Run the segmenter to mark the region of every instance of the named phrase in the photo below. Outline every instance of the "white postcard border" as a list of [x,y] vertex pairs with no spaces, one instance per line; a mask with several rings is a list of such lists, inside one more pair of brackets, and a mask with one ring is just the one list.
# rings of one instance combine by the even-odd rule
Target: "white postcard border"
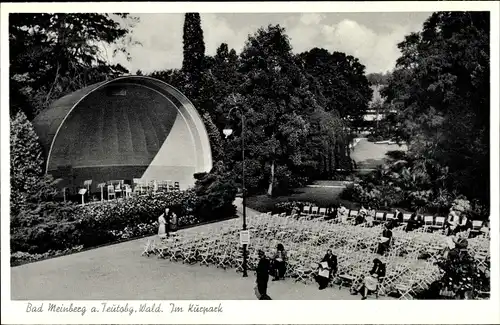
[[[297,323],[308,324],[331,323],[393,323],[448,324],[471,323],[500,323],[499,304],[499,235],[500,231],[498,198],[499,194],[499,92],[499,4],[495,2],[471,1],[427,1],[423,2],[298,2],[234,3],[147,3],[37,3],[1,4],[1,105],[1,212],[1,255],[2,259],[1,268],[2,279],[1,292],[2,323],[71,324],[83,323],[87,324],[110,323],[174,323],[178,324],[233,323]],[[138,13],[159,12],[255,12],[395,12],[459,10],[484,11],[491,12],[491,190],[492,201],[491,214],[491,260],[492,288],[491,299],[487,301],[343,301],[336,300],[324,301],[180,301],[175,303],[187,305],[191,303],[208,306],[221,302],[223,307],[223,313],[178,313],[119,315],[112,313],[88,314],[82,317],[77,314],[26,313],[27,302],[10,300],[9,231],[9,162],[8,65],[8,12],[116,12],[118,8],[122,12]],[[103,301],[73,301],[73,303],[88,308]],[[130,304],[139,305],[140,301],[129,301]],[[161,302],[167,305],[173,301]],[[66,305],[72,302],[64,301]]]

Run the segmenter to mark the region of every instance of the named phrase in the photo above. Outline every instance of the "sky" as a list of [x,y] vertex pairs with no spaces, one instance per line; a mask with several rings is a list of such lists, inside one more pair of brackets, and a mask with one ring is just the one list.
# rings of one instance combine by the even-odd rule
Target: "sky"
[[[295,54],[317,47],[324,48],[331,52],[338,51],[357,57],[366,67],[366,73],[391,71],[400,53],[396,45],[409,33],[421,30],[423,22],[432,14],[428,12],[409,12],[371,13],[358,13],[227,13],[223,14],[201,13],[201,18],[207,55],[213,55],[220,44],[224,42],[239,53],[242,49],[249,34],[255,33],[259,27],[275,24],[285,27]],[[131,45],[127,47],[131,57],[129,62],[124,56],[108,57],[111,61],[120,63],[134,73],[139,69],[146,73],[154,71],[182,67],[182,39],[184,14],[172,14],[158,13],[156,14],[132,14],[140,20],[132,28],[132,39],[142,45]]]

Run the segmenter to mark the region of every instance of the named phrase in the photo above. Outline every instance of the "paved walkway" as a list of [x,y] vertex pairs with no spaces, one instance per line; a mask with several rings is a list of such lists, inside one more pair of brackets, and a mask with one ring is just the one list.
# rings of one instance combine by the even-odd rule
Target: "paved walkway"
[[351,152],[350,157],[355,160],[359,169],[367,169],[376,168],[377,165],[383,164],[386,158],[387,158],[386,153],[393,150],[399,150],[406,151],[408,146],[404,145],[400,146],[396,144],[388,145],[390,144],[376,144],[368,141],[367,138],[362,138]]
[[[236,273],[234,269],[224,270],[212,266],[186,265],[154,257],[142,257],[141,253],[147,239],[140,239],[83,252],[11,268],[11,296],[13,300],[157,300],[209,299],[226,300],[256,299],[254,295],[255,277],[252,272],[248,278],[242,278],[240,273]],[[343,299],[360,299],[360,297],[350,295],[347,291],[332,287],[320,292],[314,284],[307,285],[288,280],[269,283],[269,294],[274,299],[308,300]],[[204,231],[230,221],[225,221],[216,224],[200,226],[184,230],[180,232]],[[259,213],[251,209],[246,212],[249,218],[256,217]],[[241,212],[241,198],[235,202]]]

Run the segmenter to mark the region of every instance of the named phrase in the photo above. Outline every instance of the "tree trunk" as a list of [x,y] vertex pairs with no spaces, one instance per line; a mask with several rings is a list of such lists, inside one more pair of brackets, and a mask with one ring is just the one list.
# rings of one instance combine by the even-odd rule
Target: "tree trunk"
[[328,151],[328,160],[327,174],[329,179],[331,178],[333,173],[332,168],[333,170],[332,161],[332,148],[333,147],[329,146]]
[[335,145],[334,150],[334,164],[336,169],[339,169],[340,167],[339,149],[339,144],[338,141]]
[[275,178],[275,172],[274,174],[275,168],[275,161],[273,160],[271,164],[271,173],[270,177],[269,186],[267,193],[270,196],[272,196],[274,186]]

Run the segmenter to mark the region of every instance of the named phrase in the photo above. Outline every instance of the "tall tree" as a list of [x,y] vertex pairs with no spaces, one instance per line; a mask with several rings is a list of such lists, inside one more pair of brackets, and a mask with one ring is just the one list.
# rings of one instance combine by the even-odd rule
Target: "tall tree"
[[410,152],[417,157],[435,161],[449,170],[446,186],[449,190],[456,190],[472,198],[479,198],[489,206],[489,119],[490,105],[489,64],[490,18],[488,12],[437,12],[424,22],[422,32],[410,34],[398,45],[402,54],[384,92],[389,100],[399,105],[399,119],[404,127],[400,130],[404,139],[410,142]]
[[372,91],[366,78],[363,65],[355,58],[339,52],[330,53],[327,49],[314,48],[299,55],[305,70],[318,81],[324,100],[324,108],[329,114],[320,114],[323,127],[323,141],[324,150],[319,151],[325,167],[328,171],[326,176],[332,176],[333,170],[338,168],[345,169],[351,166],[348,143],[349,139],[347,130],[352,123],[361,120],[367,109],[372,96]]
[[[242,96],[236,104],[240,107],[247,118],[246,133],[248,156],[255,163],[260,164],[261,169],[255,168],[261,178],[261,182],[268,182],[268,194],[272,195],[275,188],[284,187],[291,180],[293,173],[305,163],[306,141],[309,130],[309,125],[306,116],[312,112],[318,104],[311,90],[307,79],[292,53],[290,43],[284,29],[278,25],[271,25],[266,28],[260,28],[254,35],[250,35],[240,56],[240,65],[239,72],[247,77],[239,90]],[[267,170],[263,175],[262,169]]]
[[42,149],[38,142],[38,138],[32,125],[28,120],[25,114],[20,110],[10,121],[10,152],[11,194],[11,214],[15,216],[26,202],[28,197],[43,173],[42,165],[43,161]]
[[183,57],[182,70],[185,74],[186,78],[185,91],[187,96],[194,102],[197,102],[200,91],[202,79],[202,74],[204,69],[205,47],[203,35],[203,31],[201,27],[201,19],[199,13],[186,13],[185,16],[183,32]]
[[386,73],[371,73],[366,75],[367,79],[371,85],[375,85],[379,86],[382,85],[386,85],[388,82],[388,78],[390,77],[390,73],[388,72]]
[[149,74],[149,76],[163,81],[175,87],[181,91],[184,92],[184,88],[185,78],[184,74],[181,70],[177,69],[167,69],[169,70],[155,71]]
[[122,65],[110,64],[102,49],[102,45],[108,46],[113,45],[115,53],[120,52],[127,54],[125,47],[133,43],[130,37],[130,27],[122,27],[118,21],[120,19],[127,19],[132,22],[136,20],[125,14],[76,14],[17,13],[9,15],[10,86],[11,94],[10,103],[13,116],[19,110],[23,110],[30,119],[46,107],[54,100],[68,93],[96,82],[128,72]]
[[228,97],[237,90],[242,81],[242,78],[238,71],[239,58],[234,49],[229,50],[227,44],[222,43],[218,48],[215,56],[206,58],[206,61],[211,63],[206,65],[206,70],[203,74],[203,79],[202,86],[200,90],[200,94],[199,105],[203,106],[205,111],[209,113],[214,123],[221,132],[227,121],[228,106],[224,103]]

